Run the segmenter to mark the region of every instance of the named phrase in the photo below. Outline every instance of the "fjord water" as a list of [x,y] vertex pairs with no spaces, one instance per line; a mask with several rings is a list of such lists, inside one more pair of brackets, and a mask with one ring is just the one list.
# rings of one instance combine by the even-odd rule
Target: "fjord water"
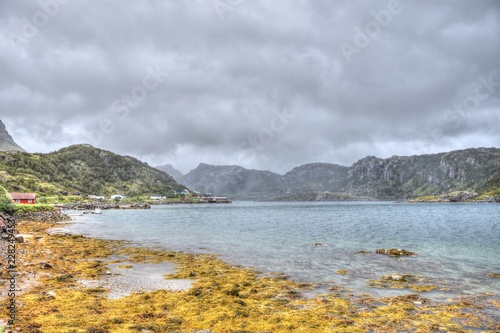
[[[236,202],[232,204],[153,206],[151,210],[107,210],[101,215],[79,216],[74,224],[68,226],[69,231],[99,238],[128,240],[144,246],[158,246],[171,250],[199,253],[217,253],[230,263],[254,267],[261,272],[279,272],[287,274],[296,280],[340,285],[351,288],[356,292],[382,296],[389,292],[368,287],[368,280],[395,273],[419,275],[432,283],[450,290],[433,292],[436,298],[489,292],[500,295],[500,280],[489,277],[487,273],[500,273],[500,204],[475,204],[455,203],[445,204],[369,202],[311,203],[274,203]],[[378,248],[400,248],[415,252],[417,256],[400,259],[372,253]],[[350,270],[348,275],[337,275],[336,271],[342,269]],[[372,252],[365,254],[357,254],[361,251]]]

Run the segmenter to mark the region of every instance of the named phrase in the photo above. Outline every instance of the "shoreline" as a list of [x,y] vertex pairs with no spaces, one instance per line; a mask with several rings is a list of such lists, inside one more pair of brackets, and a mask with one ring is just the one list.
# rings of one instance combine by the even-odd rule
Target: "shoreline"
[[[27,236],[25,243],[19,243],[20,271],[24,271],[19,280],[27,278],[28,272],[39,281],[18,295],[19,308],[17,327],[38,327],[39,332],[55,332],[63,328],[77,332],[86,332],[91,329],[107,332],[125,332],[147,330],[154,332],[194,332],[198,330],[209,330],[213,332],[287,332],[304,329],[309,332],[364,332],[370,328],[382,332],[398,329],[417,328],[423,332],[438,328],[454,331],[468,327],[474,323],[486,332],[500,328],[493,318],[480,312],[480,307],[500,308],[500,302],[485,300],[478,296],[468,297],[445,304],[438,304],[418,294],[380,298],[350,295],[339,287],[333,287],[325,294],[309,298],[304,295],[314,288],[313,284],[295,282],[280,274],[264,276],[252,269],[233,266],[219,259],[215,255],[182,253],[143,247],[132,247],[129,242],[100,240],[76,235],[48,234],[47,229],[57,227],[56,223],[18,222],[18,229]],[[91,280],[104,281],[109,275],[110,265],[133,266],[122,270],[130,269],[135,265],[169,263],[174,264],[177,272],[165,271],[166,279],[192,280],[191,288],[174,291],[150,290],[110,300],[111,287],[100,284],[86,287],[79,284],[78,280]],[[2,311],[0,319],[6,318]],[[467,326],[461,324],[466,318]]]

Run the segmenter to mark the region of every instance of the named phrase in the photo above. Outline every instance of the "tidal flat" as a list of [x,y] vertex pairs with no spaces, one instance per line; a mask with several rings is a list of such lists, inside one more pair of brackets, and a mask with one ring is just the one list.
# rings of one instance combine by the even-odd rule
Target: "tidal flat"
[[[321,294],[309,293],[318,286],[311,283],[297,282],[280,273],[264,275],[250,268],[230,265],[214,255],[173,252],[158,248],[137,247],[123,241],[103,240],[68,234],[48,234],[48,230],[57,225],[52,223],[18,222],[18,231],[25,236],[25,242],[17,244],[17,256],[18,284],[23,286],[16,295],[17,310],[15,325],[11,328],[23,332],[109,333],[116,332],[342,332],[499,332],[500,326],[496,313],[500,307],[498,299],[484,295],[466,296],[439,303],[425,297],[425,293],[416,293],[390,297],[376,298],[369,295],[356,295],[339,286]],[[113,297],[130,279],[120,285],[120,279],[108,284],[110,276],[119,275],[121,271],[133,270],[140,275],[140,268],[165,263],[172,266],[173,270],[165,267],[165,281],[190,281],[186,288],[156,289],[143,288],[138,284],[145,279],[138,278],[133,292]],[[2,306],[0,318],[7,318],[7,308]],[[5,267],[2,267],[2,280],[6,275]],[[93,281],[94,285],[87,285],[81,281]],[[2,292],[7,288],[3,279]],[[0,296],[5,300],[6,294]]]

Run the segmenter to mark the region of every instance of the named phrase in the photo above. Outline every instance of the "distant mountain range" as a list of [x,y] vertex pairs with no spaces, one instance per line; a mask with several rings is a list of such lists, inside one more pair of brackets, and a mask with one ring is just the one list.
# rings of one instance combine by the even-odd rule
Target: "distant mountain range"
[[415,156],[395,156],[384,159],[371,156],[365,157],[349,167],[325,163],[313,163],[300,166],[283,175],[267,171],[251,170],[238,166],[215,166],[202,163],[195,169],[183,176],[176,175],[177,181],[193,190],[229,196],[234,199],[247,200],[295,200],[299,201],[368,199],[399,200],[418,198],[437,199],[441,198],[450,201],[461,201],[465,199],[482,199],[491,200],[500,199],[500,148],[478,148],[461,150],[444,153]]
[[444,153],[415,156],[395,156],[384,159],[371,156],[365,157],[349,167],[326,163],[313,163],[300,166],[283,175],[261,170],[251,170],[238,166],[216,166],[203,163],[184,176],[170,165],[154,168],[132,157],[119,155],[87,145],[74,145],[49,154],[29,154],[16,144],[0,119],[0,184],[10,191],[32,191],[42,195],[71,193],[105,195],[120,193],[129,196],[157,193],[162,195],[184,188],[217,195],[225,195],[237,200],[274,200],[297,201],[384,199],[393,200],[421,198],[432,200],[462,201],[466,199],[494,200],[500,202],[500,148],[481,148],[460,150]]
[[20,151],[24,152],[25,150],[18,145],[13,139],[6,129],[6,128],[4,124],[0,119],[0,151]]

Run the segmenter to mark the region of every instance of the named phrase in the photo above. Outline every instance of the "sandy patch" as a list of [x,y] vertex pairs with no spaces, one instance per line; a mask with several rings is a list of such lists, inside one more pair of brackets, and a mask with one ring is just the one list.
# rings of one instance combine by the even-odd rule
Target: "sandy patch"
[[[80,280],[81,285],[88,288],[102,287],[109,290],[108,295],[108,299],[118,299],[133,293],[144,292],[149,292],[157,290],[184,291],[191,287],[193,281],[188,279],[165,279],[164,274],[171,274],[175,272],[174,265],[168,262],[156,264],[145,264],[129,262],[121,262],[107,265],[109,269],[107,275],[103,276],[101,280]],[[132,266],[129,268],[118,268],[123,266]]]

